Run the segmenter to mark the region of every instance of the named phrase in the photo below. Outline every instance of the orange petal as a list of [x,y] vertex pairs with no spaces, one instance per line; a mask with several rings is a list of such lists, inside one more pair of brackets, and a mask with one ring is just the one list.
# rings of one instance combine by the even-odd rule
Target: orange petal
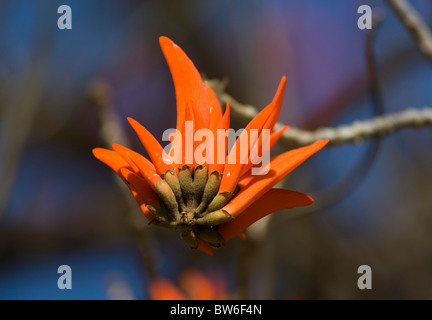
[[99,160],[107,165],[120,175],[120,169],[124,167],[131,169],[132,169],[128,163],[118,154],[114,151],[106,149],[100,148],[96,148],[92,150],[92,151],[95,157]]
[[146,203],[152,206],[157,207],[159,206],[159,198],[152,188],[150,184],[144,179],[138,175],[126,168],[122,168],[121,173],[126,180],[126,182],[130,184],[142,197]]
[[[100,148],[96,148],[92,150],[96,158],[105,163],[113,169],[121,178],[123,181],[125,178],[124,174],[132,173],[132,169],[126,161],[118,154],[114,151],[109,150]],[[135,198],[144,214],[150,221],[154,217],[149,210],[145,206],[144,200],[142,197],[135,189],[131,184],[125,181],[126,184]]]
[[289,125],[288,127],[287,125],[272,133],[270,139],[270,150],[271,150],[282,135],[288,128],[289,130]]
[[154,217],[148,209],[147,210],[146,204],[150,205],[154,207],[160,207],[159,199],[157,195],[153,190],[146,180],[141,177],[130,170],[125,168],[120,169],[120,170],[126,184],[129,188],[144,214],[150,220]]
[[223,151],[224,155],[224,161],[223,161],[219,163],[217,157],[218,148],[217,143],[217,130],[220,129],[224,130],[224,132],[229,129],[230,123],[230,107],[229,102],[227,102],[225,112],[222,118],[220,119],[218,124],[215,130],[212,130],[214,137],[215,141],[214,145],[213,160],[214,158],[213,164],[209,164],[209,174],[210,174],[215,171],[222,173],[225,166],[228,146],[228,138],[225,138],[225,140],[224,144],[225,150]]
[[[240,190],[240,192],[223,208],[235,217],[252,204],[293,170],[308,158],[327,144],[328,139],[318,141],[308,146],[289,151],[273,158],[270,163],[270,171],[265,175],[256,175],[249,179],[248,184],[243,186]],[[249,177],[246,174],[246,179]]]
[[139,174],[143,176],[152,187],[155,191],[155,186],[156,182],[160,181],[161,179],[160,175],[156,172],[153,164],[140,154],[133,151],[121,145],[113,144],[112,146],[115,151],[126,161],[127,161],[134,171]]
[[197,249],[203,252],[209,254],[207,255],[213,256],[213,252],[211,248],[206,241],[205,241],[198,237],[198,245]]
[[193,116],[192,120],[194,121],[194,135],[197,130],[204,128],[208,129],[208,123],[205,123],[203,117],[203,116],[195,106],[195,105],[194,101],[191,100],[189,104],[190,108],[190,111]]
[[[274,146],[278,139],[282,136],[283,132],[289,128],[289,126],[285,126],[280,129],[272,133],[270,137],[270,143],[269,150],[271,150]],[[251,161],[250,156],[247,164],[243,166],[240,176],[242,176],[254,165]],[[258,141],[258,147],[257,145],[258,150],[261,150],[263,141],[262,136],[261,136]]]
[[244,211],[233,220],[224,224],[219,226],[219,232],[226,241],[231,239],[238,235],[241,235],[244,230],[254,223],[270,213],[283,209],[288,209],[296,207],[305,206],[312,204],[314,199],[304,194],[288,190],[275,188],[270,190],[266,193],[251,206]]
[[[176,157],[173,161],[172,165],[176,168],[181,168],[184,162],[184,155],[183,132],[176,130],[176,131],[173,136],[172,135],[173,139],[171,142],[172,144],[169,153],[172,157],[175,155]],[[180,150],[180,153],[175,154],[172,154],[172,152],[177,152],[174,150]]]
[[273,109],[271,113],[264,126],[264,128],[270,129],[272,130],[278,119],[282,105],[283,101],[284,92],[286,84],[286,77],[284,76],[281,81],[276,94],[273,100],[270,105],[273,105]]
[[[221,109],[219,103],[213,91],[203,82],[199,73],[191,60],[187,56],[182,49],[171,40],[165,37],[160,37],[159,40],[161,48],[169,66],[172,76],[175,88],[177,103],[178,120],[176,129],[181,130],[183,124],[180,120],[186,109],[188,101],[194,101],[194,107],[202,116],[206,128],[208,128],[211,111],[209,107],[217,108]],[[213,114],[218,111],[213,110]]]
[[150,299],[155,300],[185,300],[187,299],[179,289],[172,283],[168,280],[163,278],[157,278],[151,281],[149,285],[149,289]]
[[173,170],[173,166],[171,164],[167,164],[162,160],[168,158],[168,157],[162,147],[156,139],[141,125],[133,119],[129,117],[128,120],[131,125],[136,132],[141,142],[145,148],[148,153],[155,168],[158,174],[162,174],[169,170]]
[[[250,130],[255,129],[259,131],[263,129],[273,129],[270,127],[277,118],[279,114],[282,102],[283,94],[287,78],[283,77],[278,88],[278,90],[272,102],[266,107],[253,119],[249,123],[236,141],[234,146],[229,155],[229,158],[235,158],[235,162],[226,164],[220,187],[219,192],[233,192],[238,182],[243,167],[247,161],[247,159],[241,159],[241,154],[240,150],[242,138],[244,136],[250,136]],[[252,143],[248,141],[249,145],[248,151],[250,152],[256,142]]]
[[215,135],[217,127],[222,119],[222,110],[220,106],[219,102],[214,92],[207,85],[206,92],[207,90],[207,95],[209,98],[210,117],[208,129],[209,128]]

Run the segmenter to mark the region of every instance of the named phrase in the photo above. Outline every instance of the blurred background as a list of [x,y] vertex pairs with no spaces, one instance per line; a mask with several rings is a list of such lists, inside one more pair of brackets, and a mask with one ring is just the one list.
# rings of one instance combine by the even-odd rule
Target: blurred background
[[[357,29],[358,6],[368,4],[385,18],[376,34],[374,49],[377,59],[385,113],[399,112],[409,107],[421,108],[432,104],[432,68],[385,1],[358,0],[354,1],[335,0],[207,1],[70,0],[66,1],[2,0],[0,4],[0,299],[149,299],[149,282],[157,275],[176,283],[184,270],[194,269],[223,282],[227,297],[262,299],[432,299],[432,132],[430,128],[419,130],[405,129],[378,141],[329,147],[317,153],[285,179],[284,187],[309,194],[315,199],[315,204],[303,212],[294,210],[274,213],[260,228],[254,227],[248,241],[233,239],[211,257],[187,247],[177,233],[147,225],[131,195],[124,194],[111,170],[92,156],[91,149],[104,146],[98,112],[91,94],[101,83],[109,92],[109,103],[118,118],[125,137],[118,136],[117,144],[126,139],[135,151],[145,152],[125,118],[134,117],[156,137],[161,137],[164,130],[175,126],[175,94],[169,70],[159,47],[158,38],[163,34],[179,44],[206,77],[229,80],[226,91],[240,102],[262,108],[270,102],[283,75],[288,79],[280,121],[294,127],[307,129],[344,124],[373,117],[374,111],[370,97],[365,49],[368,31]],[[57,267],[68,264],[72,270],[72,290],[58,290]],[[368,264],[372,270],[372,290],[358,290],[357,267]],[[72,30],[57,29],[58,6],[68,4],[72,10]],[[412,0],[413,5],[428,24],[432,18],[432,3],[427,0]],[[234,119],[234,127],[245,127],[241,119]],[[287,150],[281,145],[274,152]]]

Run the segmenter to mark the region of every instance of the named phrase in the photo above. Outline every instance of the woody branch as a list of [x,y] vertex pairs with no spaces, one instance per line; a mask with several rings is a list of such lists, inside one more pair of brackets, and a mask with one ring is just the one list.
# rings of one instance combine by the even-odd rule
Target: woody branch
[[432,32],[416,10],[412,6],[409,1],[405,0],[387,0],[392,10],[394,11],[413,38],[417,45],[419,49],[428,60],[432,64]]
[[[415,128],[432,127],[432,107],[426,107],[422,109],[410,108],[404,111],[385,115],[362,121],[356,121],[350,124],[333,127],[325,127],[314,130],[305,130],[298,128],[292,127],[283,134],[278,142],[291,147],[297,147],[307,145],[321,139],[330,139],[330,144],[360,143],[373,138],[383,137],[404,128]],[[208,83],[215,91],[223,104],[229,102],[232,115],[246,122],[254,118],[258,112],[254,106],[241,104],[224,91],[225,85],[224,81],[214,80],[209,80]],[[277,123],[275,129],[282,127],[283,123]]]

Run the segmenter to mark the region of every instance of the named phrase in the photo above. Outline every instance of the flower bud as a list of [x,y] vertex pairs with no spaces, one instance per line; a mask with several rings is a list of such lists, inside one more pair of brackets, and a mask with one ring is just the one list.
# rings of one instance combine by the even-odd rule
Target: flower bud
[[195,222],[196,224],[213,226],[221,224],[232,220],[233,218],[231,214],[229,214],[226,210],[220,209],[222,210],[219,210],[208,213],[202,217],[196,219]]
[[187,208],[191,209],[192,208],[194,207],[194,185],[192,176],[192,172],[190,167],[186,165],[184,165],[179,171],[179,176],[178,176],[181,188],[182,194],[184,195]]
[[176,221],[179,220],[180,217],[178,209],[178,204],[176,200],[176,198],[173,191],[166,181],[164,180],[160,180],[155,184],[157,194],[163,202],[168,210],[173,216]]
[[182,238],[190,248],[195,249],[198,247],[198,240],[194,232],[191,228],[183,228],[183,230],[181,232],[181,236]]
[[208,168],[209,167],[200,165],[195,168],[194,173],[193,179],[194,183],[194,194],[195,200],[197,204],[201,202],[201,200],[208,178]]
[[199,214],[205,210],[208,205],[213,199],[216,196],[219,189],[221,179],[220,176],[219,172],[215,171],[209,175],[209,176],[205,187],[203,193],[201,201],[199,205],[196,210],[197,214]]
[[166,218],[168,215],[167,211],[163,206],[156,208],[150,205],[146,205],[146,206],[153,215],[153,219],[149,221],[149,224],[153,224],[157,226],[168,228],[175,228],[177,225],[177,221],[170,221]]
[[208,206],[206,212],[212,212],[220,209],[224,207],[232,197],[232,193],[230,192],[222,192],[215,196]]
[[180,184],[179,180],[177,176],[173,171],[169,170],[163,175],[163,179],[165,180],[172,190],[175,196],[176,200],[180,207],[180,210],[185,210],[185,204],[184,202]]
[[198,236],[202,239],[209,243],[211,246],[215,247],[219,247],[226,244],[225,240],[219,232],[217,227],[202,227],[197,230],[197,232]]

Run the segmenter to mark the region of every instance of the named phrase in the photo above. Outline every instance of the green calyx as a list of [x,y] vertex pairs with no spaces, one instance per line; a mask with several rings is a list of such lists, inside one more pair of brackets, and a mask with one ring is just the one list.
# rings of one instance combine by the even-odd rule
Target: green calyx
[[163,227],[179,229],[183,240],[193,249],[198,248],[198,238],[205,240],[212,246],[218,247],[225,244],[225,241],[218,231],[218,225],[225,223],[233,219],[230,213],[222,209],[231,199],[232,193],[225,192],[218,194],[221,178],[220,173],[216,171],[209,173],[207,166],[198,165],[193,171],[189,166],[185,165],[178,172],[168,171],[160,177],[163,179],[156,183],[156,191],[161,201],[161,205],[158,208],[147,206],[155,218],[150,223]]

